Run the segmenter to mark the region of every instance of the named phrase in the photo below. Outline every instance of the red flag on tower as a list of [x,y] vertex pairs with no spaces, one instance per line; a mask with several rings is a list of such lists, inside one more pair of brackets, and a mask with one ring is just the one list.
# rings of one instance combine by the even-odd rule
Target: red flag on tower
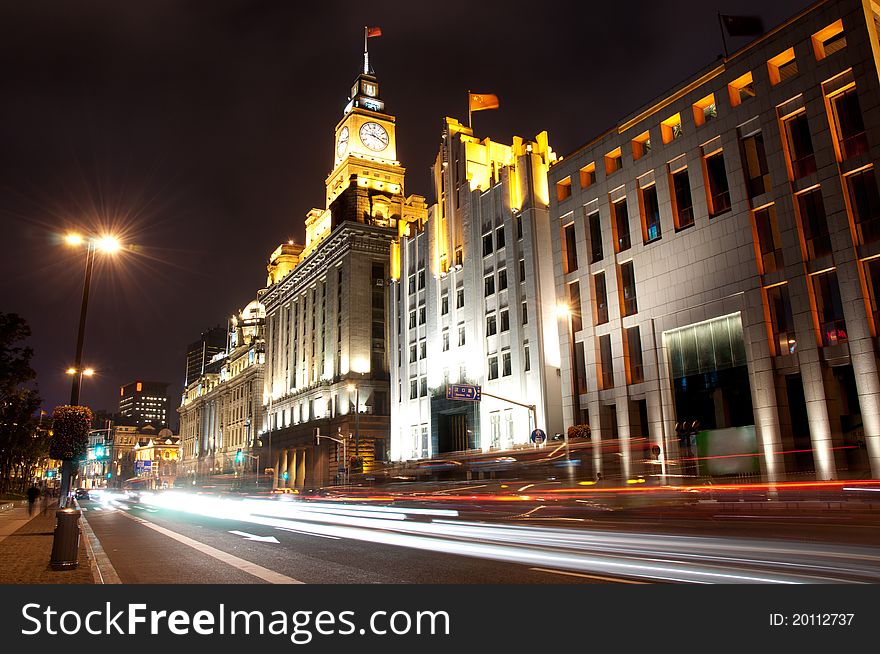
[[380,27],[367,27],[367,38],[378,37],[382,36],[382,32]]

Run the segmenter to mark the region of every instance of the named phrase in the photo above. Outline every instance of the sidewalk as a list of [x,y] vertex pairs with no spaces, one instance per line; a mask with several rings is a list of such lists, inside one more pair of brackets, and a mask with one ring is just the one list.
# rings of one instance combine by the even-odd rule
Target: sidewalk
[[41,513],[39,501],[33,518],[28,518],[26,502],[16,502],[14,508],[0,512],[0,584],[92,584],[94,581],[86,551],[86,543],[85,534],[81,535],[79,547],[79,567],[73,570],[59,571],[52,570],[49,564],[52,548],[55,523],[55,504],[53,503],[45,515]]

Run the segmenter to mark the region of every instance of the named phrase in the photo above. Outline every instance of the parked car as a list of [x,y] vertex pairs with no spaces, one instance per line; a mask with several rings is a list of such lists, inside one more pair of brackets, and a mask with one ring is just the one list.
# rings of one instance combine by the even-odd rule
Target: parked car
[[89,493],[86,489],[82,488],[78,488],[75,492],[75,498],[78,500],[86,500],[90,499]]

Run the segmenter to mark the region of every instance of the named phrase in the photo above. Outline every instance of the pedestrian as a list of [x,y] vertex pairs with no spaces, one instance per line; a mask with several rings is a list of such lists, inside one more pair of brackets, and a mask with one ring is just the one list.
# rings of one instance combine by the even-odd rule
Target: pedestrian
[[35,486],[32,485],[27,491],[28,505],[28,512],[29,516],[33,516],[35,503],[40,493],[39,489]]
[[44,488],[41,494],[42,514],[44,516],[48,513],[49,503],[49,495],[48,488]]

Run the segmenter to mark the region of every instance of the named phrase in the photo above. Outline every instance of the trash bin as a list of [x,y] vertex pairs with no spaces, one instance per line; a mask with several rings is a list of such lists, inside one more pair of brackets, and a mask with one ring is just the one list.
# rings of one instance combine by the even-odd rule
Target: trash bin
[[78,568],[78,554],[80,534],[79,521],[82,511],[70,508],[66,508],[56,511],[56,521],[51,558],[51,567],[56,570],[73,569]]

